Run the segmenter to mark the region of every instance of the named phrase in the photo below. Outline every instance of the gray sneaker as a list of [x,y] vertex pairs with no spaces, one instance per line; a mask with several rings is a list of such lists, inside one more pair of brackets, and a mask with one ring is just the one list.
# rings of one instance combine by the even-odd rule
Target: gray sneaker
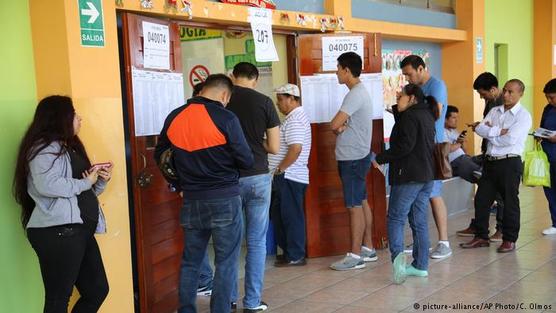
[[366,251],[368,250],[361,249],[361,251],[360,255],[364,262],[376,262],[378,259],[378,257],[375,249],[370,250],[372,251]]
[[[409,244],[405,246],[404,251],[404,253],[411,254],[412,254],[413,250],[413,243],[409,243]],[[433,251],[432,250],[432,247],[429,247],[429,252]]]
[[448,257],[452,255],[452,251],[451,248],[440,242],[439,242],[435,248],[432,252],[430,256],[431,258],[436,259],[442,259]]
[[363,258],[358,258],[360,259],[355,258],[352,253],[347,253],[347,255],[340,261],[334,263],[329,267],[334,270],[343,271],[357,269],[361,269],[365,267],[365,264]]

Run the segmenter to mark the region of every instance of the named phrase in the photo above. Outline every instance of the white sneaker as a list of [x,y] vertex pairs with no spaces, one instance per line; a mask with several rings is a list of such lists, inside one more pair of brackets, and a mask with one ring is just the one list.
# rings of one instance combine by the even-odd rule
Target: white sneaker
[[556,227],[551,227],[549,228],[548,228],[542,231],[542,234],[545,235],[556,235]]

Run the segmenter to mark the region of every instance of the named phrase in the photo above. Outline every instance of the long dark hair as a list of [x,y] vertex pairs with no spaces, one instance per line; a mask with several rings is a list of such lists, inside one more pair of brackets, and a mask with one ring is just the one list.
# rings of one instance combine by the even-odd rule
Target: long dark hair
[[437,100],[432,96],[424,96],[422,89],[418,85],[414,84],[407,84],[403,89],[403,93],[409,96],[414,96],[418,104],[426,103],[432,114],[435,120],[436,120],[440,117],[440,113]]
[[25,229],[35,205],[34,201],[29,195],[27,190],[28,186],[27,181],[30,171],[29,162],[35,158],[42,150],[54,142],[59,142],[61,146],[60,152],[56,153],[57,159],[69,150],[67,149],[72,149],[84,157],[90,167],[90,162],[83,144],[75,133],[73,123],[76,114],[70,97],[57,95],[47,97],[41,100],[38,105],[35,112],[34,117],[21,142],[18,153],[15,172],[13,182],[13,194],[16,201],[22,208],[21,221]]

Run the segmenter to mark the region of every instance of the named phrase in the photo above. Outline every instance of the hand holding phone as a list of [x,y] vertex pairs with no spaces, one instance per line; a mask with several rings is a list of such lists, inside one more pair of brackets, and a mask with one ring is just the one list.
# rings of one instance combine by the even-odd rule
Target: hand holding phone
[[99,163],[93,164],[89,170],[89,171],[105,169],[108,169],[112,167],[112,163],[110,162],[106,162],[102,163]]

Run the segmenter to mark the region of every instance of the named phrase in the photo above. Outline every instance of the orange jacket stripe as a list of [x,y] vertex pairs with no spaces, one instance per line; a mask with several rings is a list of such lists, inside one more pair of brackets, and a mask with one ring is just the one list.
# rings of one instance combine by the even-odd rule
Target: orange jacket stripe
[[181,112],[180,112],[172,122],[167,133],[169,139],[173,145],[188,152],[192,152],[226,144],[226,138],[214,123],[204,105],[200,104],[191,104]]

